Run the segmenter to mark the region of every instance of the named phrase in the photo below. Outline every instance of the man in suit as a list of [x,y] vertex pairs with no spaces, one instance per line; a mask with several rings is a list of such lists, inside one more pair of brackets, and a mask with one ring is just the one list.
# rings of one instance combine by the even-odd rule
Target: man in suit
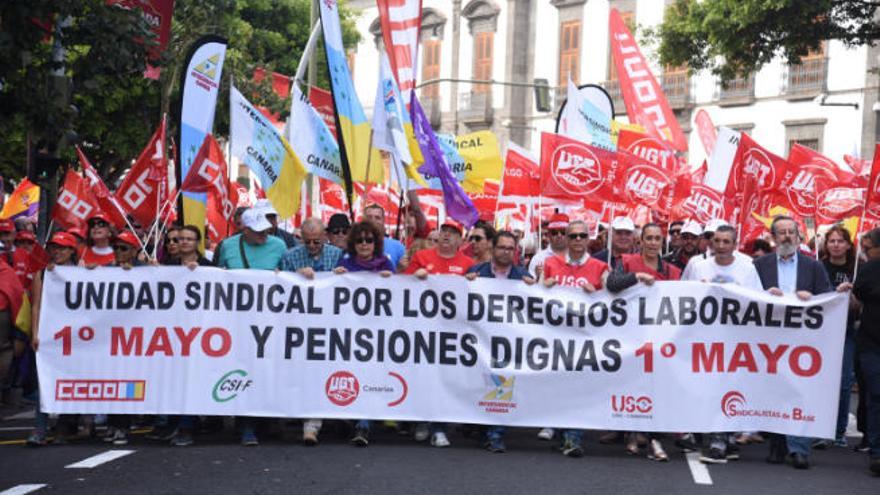
[[[776,244],[776,252],[765,255],[755,260],[755,266],[765,290],[774,295],[794,294],[801,300],[809,300],[813,295],[833,291],[830,280],[822,264],[814,259],[798,252],[801,240],[797,222],[789,216],[778,216],[771,223],[771,232]],[[793,466],[798,469],[809,469],[810,438],[773,434],[770,443],[770,454],[767,461],[774,464],[785,463],[786,454],[791,455]]]

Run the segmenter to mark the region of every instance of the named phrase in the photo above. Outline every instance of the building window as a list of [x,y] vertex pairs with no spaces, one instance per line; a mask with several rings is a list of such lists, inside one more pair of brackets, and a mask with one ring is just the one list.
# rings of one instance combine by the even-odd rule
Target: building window
[[810,148],[818,152],[822,153],[824,129],[827,119],[822,118],[818,119],[788,120],[781,121],[785,128],[785,134],[786,142],[789,150],[791,145],[796,143]]
[[[473,78],[477,80],[488,80],[492,79],[492,62],[493,42],[494,32],[481,32],[474,35]],[[474,93],[487,93],[490,88],[488,84],[475,84],[473,90]]]
[[581,27],[581,20],[563,22],[560,27],[560,34],[559,73],[558,86],[561,88],[565,87],[569,78],[573,81],[576,86],[579,82],[580,70]]
[[716,90],[716,99],[720,106],[745,105],[749,104],[754,101],[754,74],[751,74],[745,78],[739,77],[731,80],[724,83],[719,80]]
[[789,65],[786,79],[785,80],[785,94],[796,97],[801,96],[809,98],[818,94],[825,90],[827,71],[826,44],[822,43],[818,50],[810,52],[801,59],[800,63]]
[[[427,40],[422,43],[423,50],[422,57],[422,83],[440,77],[440,59],[441,41],[436,39],[431,40]],[[434,83],[423,88],[421,92],[423,98],[437,98],[439,95],[439,83]]]

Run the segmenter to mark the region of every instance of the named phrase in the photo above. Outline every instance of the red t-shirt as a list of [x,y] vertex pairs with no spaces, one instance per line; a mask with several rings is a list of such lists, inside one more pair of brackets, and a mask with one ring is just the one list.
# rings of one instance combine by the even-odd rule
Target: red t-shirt
[[406,274],[413,274],[419,269],[423,268],[431,274],[445,274],[464,275],[475,262],[469,257],[459,252],[457,252],[453,258],[445,258],[440,255],[436,248],[420,250],[414,254],[412,260],[404,272]]
[[109,252],[110,253],[102,254],[95,252],[95,247],[87,247],[84,251],[80,261],[81,265],[90,265],[107,266],[112,264],[115,260],[115,256],[112,247]]
[[681,270],[672,264],[661,260],[662,272],[658,271],[657,268],[651,267],[645,264],[643,259],[640,254],[629,254],[622,257],[623,263],[623,268],[626,273],[647,273],[651,275],[657,280],[679,280],[681,276]]
[[554,278],[559,286],[579,287],[582,282],[588,282],[598,290],[603,288],[602,281],[603,274],[609,270],[607,264],[592,257],[588,256],[585,262],[577,265],[568,263],[566,257],[555,255],[548,258],[544,264],[544,278]]
[[13,268],[21,283],[25,290],[29,292],[33,279],[33,274],[28,271],[29,266],[30,254],[29,252],[23,249],[15,249],[12,254],[13,260]]

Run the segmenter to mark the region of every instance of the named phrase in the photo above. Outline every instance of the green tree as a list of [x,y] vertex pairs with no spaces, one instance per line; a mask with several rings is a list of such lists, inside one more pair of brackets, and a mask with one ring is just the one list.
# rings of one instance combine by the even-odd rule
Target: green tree
[[686,64],[694,71],[707,69],[720,76],[725,81],[757,71],[776,56],[781,55],[790,63],[796,63],[811,50],[816,50],[824,40],[839,40],[850,46],[875,43],[880,37],[880,26],[874,17],[880,2],[861,0],[678,0],[667,8],[664,22],[655,30],[649,31],[649,35],[659,40],[659,56],[662,64],[675,66]]

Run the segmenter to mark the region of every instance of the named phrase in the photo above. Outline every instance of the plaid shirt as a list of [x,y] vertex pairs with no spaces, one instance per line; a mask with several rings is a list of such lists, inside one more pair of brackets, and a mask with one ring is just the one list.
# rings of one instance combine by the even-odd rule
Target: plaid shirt
[[281,270],[288,271],[295,271],[307,267],[311,267],[317,272],[333,271],[343,254],[343,250],[330,244],[324,244],[320,255],[316,258],[312,257],[304,245],[300,245],[288,250],[282,257],[280,266]]

